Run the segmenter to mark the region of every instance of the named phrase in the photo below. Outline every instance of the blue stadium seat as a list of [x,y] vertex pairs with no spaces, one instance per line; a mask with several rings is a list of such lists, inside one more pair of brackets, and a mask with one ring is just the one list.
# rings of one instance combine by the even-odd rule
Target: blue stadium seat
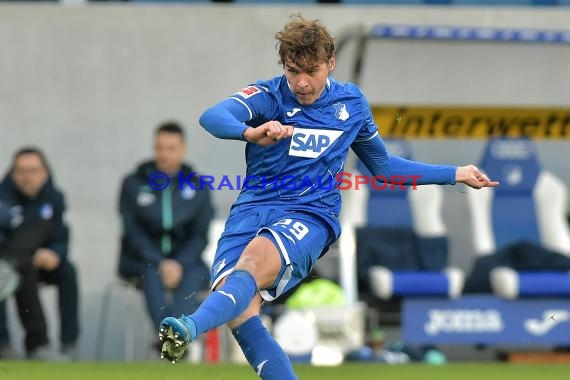
[[[385,190],[374,190],[371,185],[368,185],[368,199],[366,203],[367,225],[372,226],[391,228],[408,228],[413,229],[413,221],[411,205],[408,199],[409,193],[409,188],[402,189],[397,186],[391,189],[388,185]],[[407,141],[401,140],[387,140],[386,143],[391,153],[407,159],[412,159],[411,146]],[[357,165],[357,170],[362,174],[369,176],[371,175],[364,165],[359,161]]]
[[532,5],[532,0],[453,0],[452,4],[460,5],[483,6],[527,6]]
[[423,4],[425,0],[342,0],[343,5],[344,4],[392,4],[396,5],[400,4],[402,5],[419,4]]
[[[489,140],[480,165],[490,178],[500,181],[500,186],[494,189],[468,190],[468,197],[473,229],[472,234],[475,252],[480,257],[492,254],[497,251],[520,242],[529,242],[570,257],[570,233],[564,214],[566,208],[567,190],[563,183],[551,173],[541,168],[534,144],[529,139],[515,139],[501,138]],[[570,275],[565,272],[554,272],[518,273],[508,268],[497,268],[491,274],[491,285],[496,294],[509,298],[543,294],[553,295],[552,290],[557,289],[570,296]]]
[[279,4],[283,5],[290,4],[313,4],[317,2],[317,0],[289,0],[285,1],[281,0],[234,0],[235,3],[240,3],[245,4],[249,3],[254,4]]
[[[370,184],[364,189],[354,190],[351,204],[344,207],[354,213],[354,220],[360,227],[356,229],[356,247],[357,273],[360,290],[366,292],[370,291],[378,298],[386,300],[396,297],[421,296],[455,297],[460,295],[463,284],[463,272],[456,268],[447,268],[448,254],[447,230],[443,222],[442,213],[443,196],[441,187],[435,186],[419,186],[414,189],[408,187],[401,189],[396,186],[388,185],[382,190],[374,189]],[[412,158],[410,143],[403,140],[386,140],[388,150],[393,154],[406,158]],[[370,176],[369,171],[359,162],[356,169],[362,174]],[[383,188],[385,184],[381,184],[377,187]]]
[[211,3],[211,0],[130,0],[131,2],[140,3],[178,3],[191,4],[195,3],[197,4],[201,3],[203,4],[207,3]]
[[532,0],[532,5],[537,6],[554,6],[558,5],[559,1],[557,0]]

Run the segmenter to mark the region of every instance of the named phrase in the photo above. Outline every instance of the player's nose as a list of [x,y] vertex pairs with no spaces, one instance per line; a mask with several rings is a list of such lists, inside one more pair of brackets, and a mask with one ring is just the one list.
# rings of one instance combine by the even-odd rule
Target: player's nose
[[301,75],[298,80],[297,83],[297,87],[301,89],[305,89],[309,84],[308,80],[302,75]]

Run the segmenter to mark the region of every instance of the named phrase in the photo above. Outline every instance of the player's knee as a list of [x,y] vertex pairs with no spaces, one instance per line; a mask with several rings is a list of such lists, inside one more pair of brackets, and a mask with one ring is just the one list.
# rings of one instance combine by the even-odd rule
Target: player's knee
[[258,288],[265,288],[271,286],[275,282],[277,277],[281,270],[281,261],[270,262],[250,256],[240,258],[235,269],[247,271],[255,278]]
[[247,271],[255,277],[257,273],[261,270],[262,266],[261,260],[258,258],[251,256],[242,256],[239,260],[236,266],[236,269]]
[[259,287],[263,288],[272,285],[280,272],[282,264],[282,258],[278,250],[270,239],[263,237],[258,237],[251,242],[241,256],[235,268],[247,271],[253,275]]

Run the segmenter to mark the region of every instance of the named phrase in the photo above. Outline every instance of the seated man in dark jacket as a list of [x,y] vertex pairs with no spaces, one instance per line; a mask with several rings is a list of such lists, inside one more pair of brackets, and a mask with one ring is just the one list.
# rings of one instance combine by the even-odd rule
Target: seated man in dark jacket
[[[42,152],[35,148],[23,148],[15,154],[11,169],[0,185],[0,259],[7,261],[20,274],[20,283],[15,293],[20,319],[26,331],[25,346],[29,358],[37,359],[62,359],[63,356],[53,354],[49,349],[45,320],[38,294],[38,282],[54,285],[58,286],[59,308],[61,322],[60,335],[62,352],[69,355],[73,354],[79,330],[78,325],[78,288],[75,267],[67,260],[68,252],[69,229],[64,219],[65,206],[63,194],[54,186],[46,159]],[[6,347],[9,343],[6,319],[5,301],[0,306],[0,346]]]
[[[131,174],[126,177],[122,184],[119,207],[124,229],[122,237],[119,273],[124,279],[137,279],[145,295],[148,311],[155,328],[159,328],[160,321],[167,315],[191,314],[199,303],[199,291],[207,289],[209,282],[209,271],[201,256],[207,244],[208,232],[213,213],[209,191],[200,187],[194,175],[191,181],[194,186],[189,186],[183,182],[183,187],[179,187],[179,175],[188,176],[194,170],[183,162],[186,151],[184,132],[180,126],[174,123],[167,123],[160,126],[155,132],[154,151],[154,160],[143,163]],[[163,173],[169,179],[155,177],[157,172]],[[166,297],[170,291],[173,297]]]

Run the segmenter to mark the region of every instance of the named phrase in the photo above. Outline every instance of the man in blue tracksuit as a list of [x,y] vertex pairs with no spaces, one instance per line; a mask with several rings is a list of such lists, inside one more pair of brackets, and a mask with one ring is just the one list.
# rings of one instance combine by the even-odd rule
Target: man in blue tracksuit
[[316,20],[306,20],[298,15],[285,25],[284,29],[276,35],[284,75],[248,86],[205,111],[200,118],[200,124],[217,138],[246,141],[247,176],[251,179],[234,204],[219,242],[212,273],[213,291],[193,315],[167,318],[161,324],[159,333],[163,342],[163,356],[174,362],[181,357],[187,344],[206,331],[227,323],[249,362],[263,380],[287,380],[296,378],[288,358],[262,324],[259,316],[262,300],[271,301],[300,282],[308,275],[316,262],[339,237],[341,197],[338,187],[328,185],[341,174],[349,149],[353,150],[373,175],[394,178],[404,184],[454,184],[460,181],[477,188],[497,185],[472,165],[463,166],[431,165],[407,160],[388,154],[374,122],[368,102],[357,86],[336,81],[330,75],[335,66],[334,41],[327,29]]
[[[26,331],[25,346],[28,356],[33,359],[59,360],[68,359],[75,354],[75,347],[79,332],[78,311],[78,285],[75,267],[68,259],[69,228],[64,216],[66,208],[63,193],[55,187],[45,156],[40,150],[30,147],[20,149],[14,156],[13,162],[8,174],[0,184],[0,258],[9,262],[20,275],[20,283],[15,293],[20,319]],[[60,328],[61,350],[67,357],[54,355],[48,347],[48,340],[45,320],[38,294],[38,282],[57,286],[60,318],[61,324]],[[5,314],[5,302],[0,304],[0,346],[8,344],[8,336]]]
[[[183,130],[179,125],[169,122],[162,125],[156,130],[154,145],[154,160],[143,163],[131,174],[126,177],[122,184],[119,209],[123,226],[119,270],[119,274],[125,278],[138,280],[145,295],[148,311],[154,325],[158,328],[161,319],[170,314],[191,313],[197,307],[201,290],[207,289],[210,279],[208,269],[201,256],[208,241],[208,229],[214,213],[208,188],[200,189],[192,168],[183,162],[185,151],[185,139]],[[168,178],[168,186],[160,187],[153,180],[157,174]],[[168,292],[172,292],[173,298],[169,301]],[[186,183],[188,177],[193,186]],[[180,176],[184,177],[180,182]]]

